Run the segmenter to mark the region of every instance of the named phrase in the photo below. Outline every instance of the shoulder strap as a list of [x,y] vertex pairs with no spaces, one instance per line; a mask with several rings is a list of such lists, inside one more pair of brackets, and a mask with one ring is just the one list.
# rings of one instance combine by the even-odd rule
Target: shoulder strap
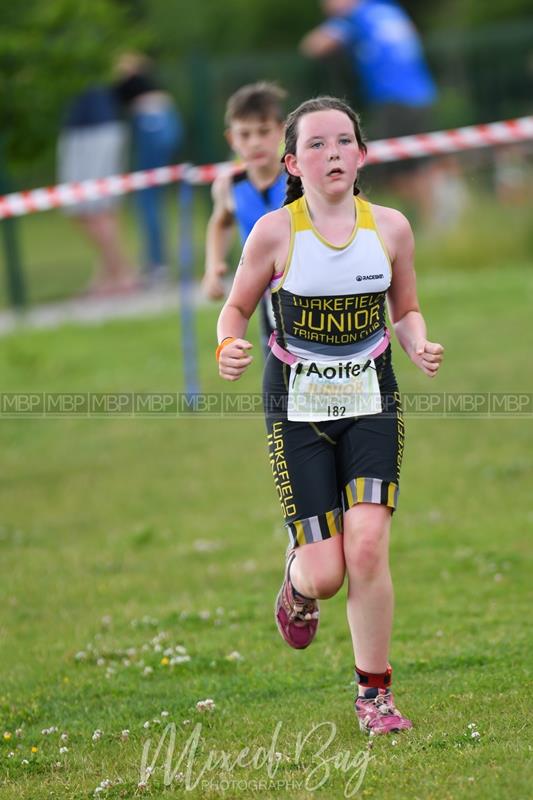
[[358,227],[368,229],[377,230],[376,224],[373,216],[371,203],[357,196],[354,197],[358,218]]
[[294,233],[305,230],[313,229],[306,210],[304,197],[302,196],[286,206],[287,209],[291,215],[292,229]]

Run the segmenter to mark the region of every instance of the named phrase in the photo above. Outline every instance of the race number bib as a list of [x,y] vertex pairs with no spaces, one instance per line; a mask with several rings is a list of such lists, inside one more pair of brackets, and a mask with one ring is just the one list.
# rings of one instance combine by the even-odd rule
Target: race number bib
[[291,369],[288,400],[288,420],[314,422],[376,414],[382,411],[381,395],[374,359],[356,360],[332,362],[299,361],[291,365]]

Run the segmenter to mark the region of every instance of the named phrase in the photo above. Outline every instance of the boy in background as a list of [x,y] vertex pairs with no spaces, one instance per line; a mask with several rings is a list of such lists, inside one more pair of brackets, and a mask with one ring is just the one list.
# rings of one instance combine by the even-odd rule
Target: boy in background
[[[237,226],[243,244],[258,219],[265,214],[278,208],[283,204],[286,188],[286,175],[280,160],[280,143],[283,137],[284,117],[282,104],[287,92],[274,84],[266,82],[260,82],[241,87],[227,102],[225,118],[227,140],[242,165],[242,170],[233,175],[221,175],[214,182],[212,188],[213,210],[207,226],[206,245],[206,259],[203,289],[209,298],[215,300],[224,297],[223,277],[228,270],[226,262],[234,231]],[[261,333],[264,352],[268,353],[267,343],[274,326],[270,299],[268,294],[261,300]]]

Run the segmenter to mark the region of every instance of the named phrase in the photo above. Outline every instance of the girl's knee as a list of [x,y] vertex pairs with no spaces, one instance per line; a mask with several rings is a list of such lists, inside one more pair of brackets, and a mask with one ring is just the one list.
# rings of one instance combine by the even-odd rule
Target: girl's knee
[[345,555],[347,569],[349,574],[360,579],[371,579],[378,574],[384,565],[388,565],[388,550],[384,548],[383,543],[379,537],[373,537],[369,535],[363,535],[350,545]]
[[384,568],[388,568],[388,560],[390,517],[390,511],[383,507],[379,506],[374,508],[362,509],[360,513],[352,514],[346,522],[344,536],[344,553],[347,571],[353,576],[362,579],[371,579]]

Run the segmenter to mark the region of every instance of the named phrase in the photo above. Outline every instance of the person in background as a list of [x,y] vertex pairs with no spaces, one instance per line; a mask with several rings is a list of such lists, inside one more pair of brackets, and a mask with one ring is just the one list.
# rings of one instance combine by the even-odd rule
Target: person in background
[[[242,245],[258,219],[268,212],[277,209],[283,204],[286,188],[286,173],[280,161],[280,144],[282,139],[284,115],[282,105],[286,92],[275,84],[264,82],[259,82],[242,87],[228,99],[225,116],[226,138],[242,165],[242,170],[233,175],[222,175],[215,180],[212,188],[213,210],[207,226],[205,274],[202,287],[209,298],[215,300],[224,297],[224,285],[221,277],[227,272],[227,257],[235,227],[238,227]],[[274,327],[273,313],[270,298],[267,294],[260,303],[262,345],[266,356],[269,352],[267,344]]]
[[[68,108],[62,125],[57,148],[58,178],[61,183],[67,183],[102,178],[122,172],[126,140],[124,126],[120,119],[120,112],[113,93],[108,87],[96,85],[89,87],[74,98]],[[121,242],[117,211],[118,199],[114,197],[104,197],[80,202],[66,208],[65,213],[73,217],[100,255],[100,264],[86,294],[90,296],[103,296],[132,290],[138,286],[138,280],[126,255]]]
[[[430,131],[432,127],[432,109],[437,97],[437,90],[425,59],[419,35],[407,14],[395,0],[322,0],[322,6],[328,17],[326,22],[308,33],[301,42],[300,47],[304,55],[315,58],[324,57],[343,47],[350,55],[354,73],[368,107],[366,132],[369,137],[375,139],[396,137]],[[390,181],[394,190],[408,201],[414,203],[419,217],[426,222],[431,220],[434,214],[435,181],[439,177],[431,162],[424,159],[408,159],[373,169],[373,175]]]
[[[117,79],[114,88],[117,99],[129,118],[131,125],[134,170],[152,169],[170,164],[175,156],[183,138],[183,131],[180,117],[169,94],[162,90],[154,75],[151,60],[142,53],[129,52],[121,55],[116,64]],[[164,187],[150,187],[136,192],[141,222],[145,237],[146,248],[144,269],[148,286],[159,283],[168,279],[168,261],[164,231]]]

